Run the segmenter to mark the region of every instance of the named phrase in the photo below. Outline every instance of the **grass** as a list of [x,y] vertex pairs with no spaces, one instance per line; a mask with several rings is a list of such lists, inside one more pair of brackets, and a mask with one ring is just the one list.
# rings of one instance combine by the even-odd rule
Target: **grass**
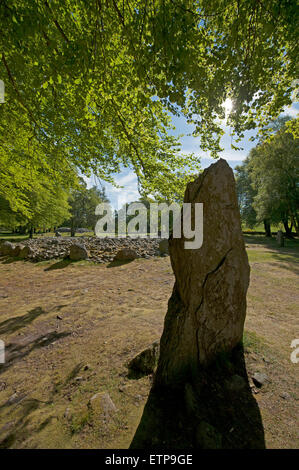
[[262,336],[257,335],[257,333],[253,331],[246,330],[244,331],[243,340],[243,344],[245,352],[251,353],[253,352],[257,354],[261,354],[268,350],[267,344],[265,338],[261,337]]
[[[0,240],[2,240],[14,242],[19,242],[30,239],[29,238],[29,234],[18,234],[7,232],[0,232]],[[55,237],[55,233],[53,232],[49,232],[45,233],[39,234],[34,234],[33,237],[34,238]],[[75,237],[81,237],[83,236],[88,237],[92,237],[94,236],[94,232],[90,231],[91,232],[80,233],[76,233]],[[64,232],[60,234],[63,237],[70,237],[70,233],[66,233]]]
[[[0,260],[0,335],[7,346],[7,365],[0,368],[0,447],[23,448],[128,448],[138,424],[152,383],[147,376],[134,381],[128,378],[126,365],[130,359],[161,336],[164,318],[174,282],[169,257],[165,258],[141,259],[108,269],[109,265],[86,262],[66,263],[61,260],[44,261],[36,264],[24,261],[6,263],[4,259]],[[255,372],[264,372],[270,379],[270,383],[255,394],[261,411],[265,430],[267,447],[296,447],[297,425],[296,420],[297,398],[296,385],[298,366],[290,361],[291,341],[298,336],[298,296],[296,290],[297,282],[298,240],[293,240],[284,248],[277,247],[275,239],[270,240],[258,235],[245,236],[251,267],[251,277],[247,300],[247,315],[243,342],[245,350],[247,372],[250,378]],[[108,392],[118,411],[106,420],[88,409],[89,399],[98,392]],[[8,401],[16,393],[21,402],[9,405]],[[281,397],[286,391],[291,397],[287,400]]]
[[[265,232],[264,225],[265,224],[259,224],[255,226],[252,228],[248,227],[244,224],[242,224],[242,230],[245,232],[253,232],[251,233],[258,232]],[[278,230],[283,230],[282,226],[280,225],[271,225],[271,230],[272,232],[276,232]]]

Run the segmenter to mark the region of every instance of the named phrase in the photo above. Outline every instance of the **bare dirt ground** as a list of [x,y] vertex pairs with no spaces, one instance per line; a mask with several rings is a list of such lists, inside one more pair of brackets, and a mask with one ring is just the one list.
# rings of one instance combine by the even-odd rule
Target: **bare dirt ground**
[[[151,377],[128,379],[126,363],[140,351],[159,338],[162,332],[164,319],[174,280],[170,263],[168,258],[141,259],[125,264],[95,264],[87,262],[70,263],[58,260],[33,264],[29,262],[2,259],[0,263],[0,337],[6,344],[6,363],[0,367],[0,448],[128,448],[141,416],[151,384]],[[298,247],[277,249],[249,236],[247,243],[251,269],[251,281],[248,297],[248,309],[244,339],[248,376],[258,372],[266,373],[270,381],[260,389],[252,388],[261,411],[268,448],[298,448],[298,379],[299,363],[291,363],[291,340],[299,337],[298,324],[298,263]],[[87,404],[93,395],[101,392],[109,394],[117,410],[106,414],[100,409],[93,409]]]

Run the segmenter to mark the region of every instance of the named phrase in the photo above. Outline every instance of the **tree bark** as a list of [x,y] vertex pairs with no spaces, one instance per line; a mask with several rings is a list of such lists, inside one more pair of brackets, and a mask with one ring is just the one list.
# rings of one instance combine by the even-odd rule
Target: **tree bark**
[[271,225],[269,221],[268,220],[264,220],[264,225],[265,233],[266,237],[270,237],[272,236],[271,231]]
[[75,237],[76,230],[75,229],[74,222],[72,219],[71,224],[71,237]]
[[287,220],[286,220],[284,221],[283,222],[283,223],[285,230],[286,237],[290,239],[294,238],[292,232],[292,224],[290,228]]

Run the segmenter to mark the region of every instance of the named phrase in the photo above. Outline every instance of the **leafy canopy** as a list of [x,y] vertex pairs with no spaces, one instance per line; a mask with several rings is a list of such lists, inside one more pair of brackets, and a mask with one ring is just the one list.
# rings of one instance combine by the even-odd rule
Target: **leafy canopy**
[[[229,123],[239,137],[248,129],[261,125],[279,114],[284,106],[291,104],[292,82],[296,77],[298,8],[294,0],[184,0],[112,0],[63,0],[3,0],[0,8],[1,42],[1,55],[0,75],[6,86],[6,102],[0,106],[0,135],[12,145],[14,128],[24,133],[23,143],[15,145],[15,154],[33,142],[44,150],[30,155],[31,167],[49,165],[49,170],[63,176],[72,167],[85,172],[92,171],[107,182],[124,166],[136,171],[140,188],[144,194],[161,195],[170,199],[182,193],[189,173],[195,172],[200,165],[194,155],[181,155],[178,140],[171,135],[170,113],[183,113],[196,127],[195,134],[201,137],[201,148],[216,156],[220,148],[221,127],[219,119],[224,117],[223,101],[230,96],[235,106],[229,117]],[[27,203],[22,191],[14,197],[13,190],[30,184],[25,173],[22,181],[20,170],[12,167],[5,175],[4,192],[15,205],[26,209]],[[21,156],[19,165],[24,165]]]
[[[276,132],[269,138],[260,142],[257,146],[250,151],[249,155],[242,166],[237,168],[237,187],[242,218],[250,227],[258,222],[265,220],[275,224],[282,222],[287,228],[289,223],[299,232],[299,149],[298,145],[299,139],[294,137],[289,128],[288,123],[281,120],[275,123]],[[299,119],[292,121],[292,126],[298,130],[299,124]]]

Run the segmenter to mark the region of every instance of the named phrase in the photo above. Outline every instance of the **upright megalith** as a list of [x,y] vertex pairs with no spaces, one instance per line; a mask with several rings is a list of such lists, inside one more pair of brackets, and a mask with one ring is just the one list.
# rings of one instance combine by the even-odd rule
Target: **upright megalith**
[[[187,249],[184,238],[169,238],[169,251],[175,278],[175,284],[169,303],[160,344],[160,355],[152,389],[141,421],[132,443],[132,448],[155,447],[187,447],[191,448],[224,447],[264,447],[263,432],[259,411],[248,384],[242,346],[243,331],[246,312],[246,295],[249,283],[249,265],[242,233],[233,172],[225,160],[221,159],[203,172],[196,180],[188,184],[183,202],[194,204],[203,202],[203,242],[200,248]],[[191,220],[193,227],[197,225],[194,220],[196,211],[192,210]],[[236,391],[234,384],[237,380],[242,386]],[[238,437],[228,431],[232,428],[238,432]]]
[[169,248],[173,270],[175,275],[175,283],[165,322],[165,326],[161,341],[161,358],[157,374],[157,381],[168,385],[180,382],[184,374],[197,373],[198,364],[208,364],[218,352],[229,351],[242,340],[246,309],[246,294],[249,283],[249,265],[242,233],[233,173],[225,160],[221,159],[203,172],[195,181],[188,184],[184,199],[186,203],[203,203],[203,245],[197,249],[184,249],[185,238],[172,238],[169,242]]

